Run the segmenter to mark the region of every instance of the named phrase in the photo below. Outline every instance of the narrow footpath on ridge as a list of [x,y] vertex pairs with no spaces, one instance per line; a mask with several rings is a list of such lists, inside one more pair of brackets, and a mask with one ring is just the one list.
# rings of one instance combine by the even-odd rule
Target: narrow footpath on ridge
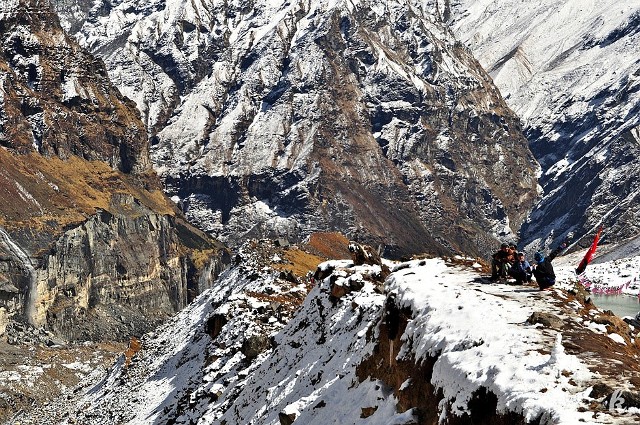
[[442,267],[442,260],[426,260],[408,267],[397,268],[387,283],[391,292],[398,292],[399,306],[409,306],[413,313],[403,337],[403,341],[413,341],[419,359],[435,355],[444,365],[436,368],[443,377],[431,379],[444,388],[445,398],[463,400],[472,398],[472,391],[480,385],[497,395],[499,402],[516,411],[523,409],[528,420],[534,420],[539,409],[552,413],[558,423],[588,422],[593,423],[628,423],[630,416],[640,411],[640,398],[637,392],[640,382],[640,341],[637,337],[637,330],[611,312],[596,307],[583,287],[569,278],[560,278],[551,290],[540,291],[535,283],[527,285],[512,285],[506,281],[491,283],[480,274],[479,265],[471,266],[471,262],[448,259],[446,269]]
[[603,311],[591,302],[590,295],[577,282],[568,282],[560,280],[552,290],[540,291],[535,282],[523,286],[504,283],[496,283],[492,284],[476,283],[474,290],[486,295],[506,300],[516,300],[526,308],[531,310],[532,316],[528,319],[529,323],[539,323],[541,333],[551,341],[558,333],[562,333],[562,344],[566,353],[577,357],[589,367],[590,371],[600,374],[600,385],[594,390],[605,392],[610,391],[605,386],[615,389],[636,388],[640,387],[640,340],[629,325],[621,318],[608,311]]

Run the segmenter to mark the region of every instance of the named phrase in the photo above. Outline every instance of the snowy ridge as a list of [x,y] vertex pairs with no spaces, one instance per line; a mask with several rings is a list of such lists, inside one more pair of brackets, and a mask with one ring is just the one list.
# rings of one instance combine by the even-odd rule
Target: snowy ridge
[[[473,272],[460,271],[447,266],[443,260],[430,260],[395,273],[389,281],[389,291],[398,293],[398,304],[412,308],[415,318],[409,324],[403,337],[403,341],[412,341],[411,345],[405,345],[403,355],[413,355],[419,360],[437,356],[432,379],[435,386],[443,389],[445,400],[451,401],[450,413],[459,414],[468,410],[468,404],[476,390],[483,387],[498,396],[497,412],[513,411],[522,414],[528,423],[543,418],[542,422],[574,424],[589,417],[575,413],[586,394],[575,388],[567,392],[569,378],[562,376],[561,371],[571,371],[571,378],[583,382],[593,378],[586,365],[576,358],[565,354],[561,343],[555,341],[551,355],[540,354],[542,349],[549,348],[550,341],[542,337],[538,328],[525,324],[539,300],[534,301],[513,291],[503,292],[504,296],[498,291],[488,291],[469,285],[477,275]],[[448,412],[442,411],[442,418]],[[562,338],[558,332],[558,341]]]
[[[319,267],[330,275],[316,284],[290,322],[267,308],[266,294],[283,295],[305,289],[279,280],[273,272],[238,266],[224,273],[214,287],[157,332],[143,337],[143,348],[133,356],[127,368],[122,360],[101,383],[82,392],[81,400],[62,401],[52,408],[51,419],[36,418],[42,423],[74,423],[99,418],[110,423],[147,424],[155,423],[198,424],[281,424],[291,420],[307,424],[349,423],[386,424],[408,424],[426,413],[413,409],[398,413],[398,394],[412,390],[413,380],[405,380],[396,389],[377,379],[364,379],[357,367],[370,356],[381,355],[374,363],[386,362],[389,354],[377,350],[387,296],[370,277],[379,274],[381,266],[355,266],[349,261],[332,261]],[[562,333],[526,322],[533,311],[559,312],[550,303],[554,295],[520,287],[480,285],[475,271],[437,259],[414,261],[397,265],[385,284],[385,292],[392,294],[399,308],[408,307],[412,315],[401,338],[402,345],[394,361],[415,362],[416,366],[429,357],[434,360],[431,382],[435,394],[420,394],[432,398],[441,390],[437,415],[442,421],[451,416],[473,415],[470,402],[482,387],[497,397],[496,415],[515,415],[540,424],[622,423],[632,410],[619,411],[617,417],[591,411],[591,386],[603,378],[589,371],[584,361],[565,352]],[[247,354],[247,340],[262,335],[268,342],[259,353]],[[330,296],[335,286],[358,288],[337,299]],[[624,345],[629,340],[613,333],[608,340]],[[588,332],[608,332],[601,325]],[[212,324],[223,316],[227,319],[218,326]],[[30,423],[30,418],[21,417],[21,424]],[[80,412],[75,406],[90,406]]]

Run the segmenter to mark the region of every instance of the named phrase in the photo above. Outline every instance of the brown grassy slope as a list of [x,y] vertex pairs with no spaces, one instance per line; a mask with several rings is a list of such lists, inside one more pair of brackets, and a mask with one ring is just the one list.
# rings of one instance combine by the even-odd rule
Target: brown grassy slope
[[174,205],[162,192],[157,179],[154,175],[142,176],[131,176],[115,170],[102,161],[89,161],[73,156],[66,160],[55,157],[47,158],[35,153],[24,155],[14,154],[4,148],[0,148],[0,225],[15,235],[21,235],[18,240],[32,255],[36,255],[48,249],[49,244],[66,230],[79,225],[98,210],[105,210],[115,214],[123,214],[134,216],[138,213],[120,199],[132,198],[141,205],[158,214],[175,216],[177,212]]
[[82,222],[97,209],[110,210],[112,196],[117,193],[129,193],[149,208],[161,214],[175,215],[175,208],[158,187],[143,187],[130,176],[114,170],[105,163],[98,161],[87,161],[74,156],[66,160],[62,160],[56,157],[46,158],[37,154],[15,155],[4,149],[0,149],[0,221],[6,226],[31,226],[35,227],[50,226],[54,222],[61,228]]
[[282,251],[285,261],[279,264],[272,264],[276,270],[284,270],[292,272],[297,278],[304,278],[308,272],[314,272],[320,263],[332,259],[350,259],[351,255],[348,249],[349,241],[345,236],[337,232],[316,232],[311,235],[308,242],[297,247],[293,247]]

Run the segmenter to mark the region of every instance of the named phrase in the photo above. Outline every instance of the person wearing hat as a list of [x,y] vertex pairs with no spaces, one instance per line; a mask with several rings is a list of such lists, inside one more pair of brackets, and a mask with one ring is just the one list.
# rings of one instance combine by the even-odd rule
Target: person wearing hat
[[552,261],[567,245],[563,243],[546,257],[544,255],[540,250],[534,254],[534,259],[536,264],[533,270],[533,274],[538,284],[540,290],[546,290],[555,284],[555,273],[553,268]]
[[521,285],[525,282],[530,282],[532,275],[532,270],[530,265],[528,261],[526,260],[524,252],[518,252],[516,256],[516,260],[509,270],[509,274],[516,280],[516,285]]
[[506,278],[510,264],[511,253],[509,249],[509,244],[505,243],[501,243],[501,248],[497,252],[492,255],[492,260],[491,264],[492,272],[491,280],[495,282],[499,277]]

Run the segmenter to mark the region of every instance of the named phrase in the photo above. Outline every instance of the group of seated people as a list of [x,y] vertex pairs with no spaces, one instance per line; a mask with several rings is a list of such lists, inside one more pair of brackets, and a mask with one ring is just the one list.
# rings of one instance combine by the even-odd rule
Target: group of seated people
[[500,278],[507,279],[509,276],[515,279],[515,283],[520,285],[531,282],[533,276],[535,278],[540,290],[549,289],[555,282],[555,273],[551,262],[566,246],[565,242],[545,257],[543,253],[539,251],[535,253],[534,258],[535,263],[533,266],[526,260],[524,252],[518,252],[515,244],[503,243],[499,251],[493,254],[492,259],[492,273],[491,280],[496,281]]
[[516,283],[521,285],[532,281],[533,269],[525,257],[524,252],[518,252],[515,244],[502,243],[500,250],[493,254],[492,259],[492,273],[491,280],[496,281],[500,278],[506,279],[510,276],[516,280]]

